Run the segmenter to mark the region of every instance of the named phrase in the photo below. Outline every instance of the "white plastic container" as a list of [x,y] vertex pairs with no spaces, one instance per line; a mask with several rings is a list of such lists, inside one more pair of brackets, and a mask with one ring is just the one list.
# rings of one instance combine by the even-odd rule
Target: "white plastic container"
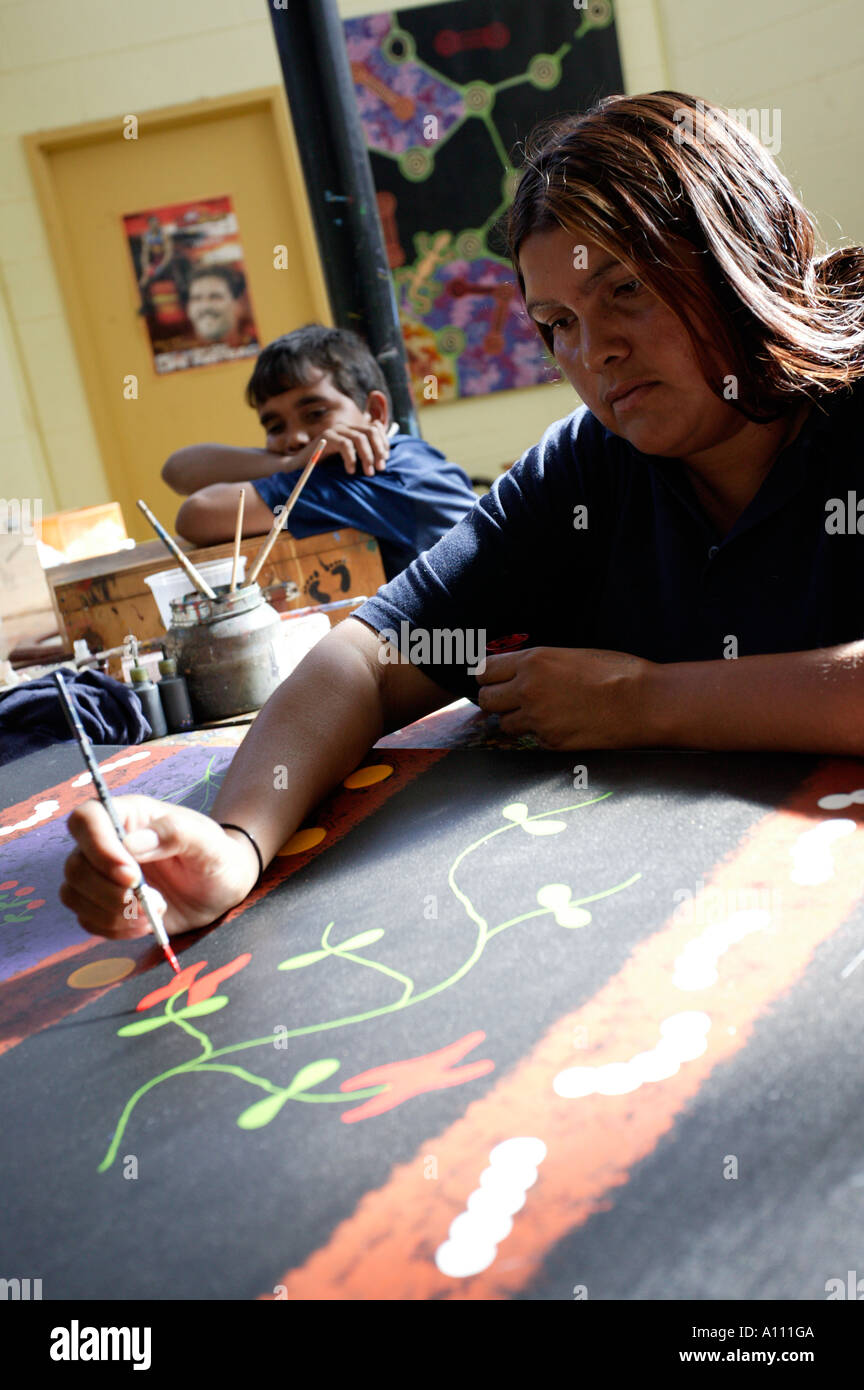
[[[184,570],[179,567],[145,577],[145,582],[152,592],[157,605],[162,623],[166,630],[171,626],[171,601],[194,591],[194,585]],[[220,585],[230,585],[234,557],[230,556],[222,560],[207,562],[196,567],[199,574],[215,591]],[[245,575],[247,556],[240,554],[238,569],[238,587],[242,586]]]
[[280,667],[284,676],[290,674],[309,652],[331,629],[331,625],[326,614],[313,614],[293,619],[283,618],[281,625],[282,631],[282,640],[280,656]]

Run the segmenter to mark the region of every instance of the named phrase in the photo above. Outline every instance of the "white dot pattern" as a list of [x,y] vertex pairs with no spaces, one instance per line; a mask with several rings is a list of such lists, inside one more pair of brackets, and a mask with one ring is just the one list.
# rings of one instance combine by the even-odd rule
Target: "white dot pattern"
[[710,1016],[700,1011],[689,1011],[670,1016],[660,1024],[661,1039],[653,1049],[636,1055],[624,1063],[614,1063],[592,1067],[579,1066],[566,1069],[556,1076],[553,1082],[554,1092],[563,1098],[576,1099],[594,1095],[619,1095],[635,1091],[643,1084],[667,1079],[678,1072],[682,1063],[700,1057],[707,1049],[706,1036],[711,1026]]
[[524,1206],[527,1190],[537,1181],[537,1168],[548,1152],[542,1140],[532,1137],[514,1137],[500,1143],[490,1151],[488,1167],[481,1173],[478,1187],[468,1197],[465,1211],[455,1218],[449,1229],[449,1238],[436,1250],[435,1261],[440,1272],[451,1278],[465,1278],[481,1272],[490,1266],[498,1255],[497,1246],[512,1232],[512,1216]]

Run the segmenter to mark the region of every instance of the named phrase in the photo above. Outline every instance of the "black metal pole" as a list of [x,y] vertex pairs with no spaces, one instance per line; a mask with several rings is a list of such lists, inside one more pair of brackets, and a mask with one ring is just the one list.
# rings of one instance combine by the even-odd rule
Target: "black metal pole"
[[420,434],[410,392],[408,368],[370,167],[336,0],[267,0],[286,93],[298,144],[325,277],[336,324],[362,332],[385,375],[392,399],[394,415],[403,431]]

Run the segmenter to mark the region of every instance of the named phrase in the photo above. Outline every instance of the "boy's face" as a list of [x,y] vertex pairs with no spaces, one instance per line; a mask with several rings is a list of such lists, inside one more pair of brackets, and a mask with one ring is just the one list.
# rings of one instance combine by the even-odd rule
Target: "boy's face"
[[367,411],[362,410],[353,399],[340,392],[333,382],[329,372],[312,369],[307,383],[289,389],[266,400],[258,409],[259,418],[266,434],[266,449],[281,456],[298,453],[327,429],[336,425],[368,425],[372,418],[387,426],[387,413],[383,395],[377,392],[370,393]]

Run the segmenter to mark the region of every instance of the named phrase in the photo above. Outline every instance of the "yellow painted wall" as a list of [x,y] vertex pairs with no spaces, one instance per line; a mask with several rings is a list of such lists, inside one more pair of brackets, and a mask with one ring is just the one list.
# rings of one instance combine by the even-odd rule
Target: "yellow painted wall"
[[780,109],[782,140],[778,163],[819,223],[824,239],[831,245],[864,242],[864,190],[860,173],[864,159],[864,123],[859,99],[864,78],[864,6],[860,0],[724,0],[720,5],[707,0],[657,0],[657,10],[671,87],[683,89],[728,108]]
[[[202,370],[160,373],[154,369],[148,332],[137,312],[140,302],[120,217],[130,210],[182,203],[195,190],[228,189],[239,223],[245,273],[257,332],[263,344],[285,331],[329,315],[329,305],[304,192],[299,156],[284,127],[284,101],[279,86],[143,113],[134,140],[124,139],[118,119],[71,127],[27,137],[32,169],[57,266],[111,496],[120,505],[129,536],[145,540],[152,532],[135,504],[140,496],[166,524],[173,523],[178,498],[159,477],[161,465],[177,448],[209,439],[240,446],[259,439],[258,423],[243,397],[253,363],[249,357],[211,364]],[[281,245],[291,249],[285,263],[274,264],[274,249]]]
[[27,445],[40,466],[35,474],[27,465],[18,428],[9,440],[10,415],[0,413],[0,496],[31,496],[38,478],[45,512],[111,500],[21,137],[23,133],[106,119],[282,83],[266,8],[259,0],[82,0],[7,0],[0,7],[0,264],[18,342],[11,349],[18,362],[0,361],[0,392],[6,376],[23,378],[38,421],[26,430]]
[[[20,136],[26,132],[110,118],[276,84],[282,80],[263,0],[0,0],[0,497],[42,495],[45,511],[108,500],[107,485]],[[781,107],[783,140],[780,163],[820,220],[827,242],[864,241],[864,192],[860,180],[862,132],[857,104],[864,63],[864,9],[857,0],[627,0],[616,0],[618,30],[627,91],[675,87],[733,107]],[[567,385],[552,385],[433,407],[422,412],[423,434],[474,473],[492,475],[537,439],[547,423],[571,410],[576,400]],[[374,0],[340,0],[346,18],[379,9]]]

